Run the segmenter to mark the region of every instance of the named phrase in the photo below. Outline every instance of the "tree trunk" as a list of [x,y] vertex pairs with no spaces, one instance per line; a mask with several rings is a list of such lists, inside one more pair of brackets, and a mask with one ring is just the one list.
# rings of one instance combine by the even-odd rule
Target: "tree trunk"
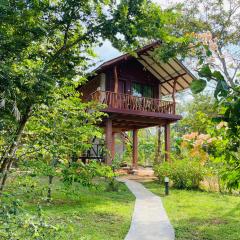
[[47,202],[50,202],[52,197],[52,193],[51,195],[52,191],[52,189],[51,189],[53,181],[53,176],[51,175],[49,176],[48,177],[48,185],[49,183],[48,187],[47,200]]
[[162,148],[161,139],[162,130],[161,132],[161,126],[158,126],[157,129],[157,145],[155,158],[155,162],[156,164],[161,162],[161,146]]
[[3,173],[2,178],[2,180],[0,177],[1,183],[0,188],[0,192],[2,192],[6,182],[8,175],[8,173],[10,169],[13,162],[13,157],[8,163],[6,169],[7,170]]
[[31,110],[30,106],[29,108],[27,108],[26,112],[23,116],[21,120],[17,129],[11,145],[10,145],[9,149],[3,157],[1,161],[0,172],[0,178],[2,181],[0,188],[0,190],[1,192],[3,188],[7,178],[7,174],[14,160],[13,156],[16,151],[17,147],[22,135],[22,133],[27,122],[29,118]]

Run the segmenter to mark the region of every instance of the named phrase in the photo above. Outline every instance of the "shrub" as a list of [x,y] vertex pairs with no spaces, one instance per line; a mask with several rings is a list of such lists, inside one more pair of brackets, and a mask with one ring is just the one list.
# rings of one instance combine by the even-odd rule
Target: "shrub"
[[204,169],[202,165],[198,162],[194,160],[190,160],[184,159],[182,160],[176,160],[171,163],[165,162],[166,163],[156,165],[154,168],[155,173],[160,181],[162,183],[164,179],[167,175],[170,179],[174,187],[180,189],[195,189],[199,188],[199,183],[203,180],[204,176]]
[[177,160],[179,161],[175,161],[172,167],[171,179],[172,179],[174,186],[175,187],[179,189],[195,189],[199,188],[200,181],[202,181],[204,176],[204,173],[203,168],[200,163],[196,161],[186,160]]
[[118,181],[114,178],[110,179],[108,179],[107,184],[106,191],[113,192],[117,192],[119,191],[119,187],[120,185],[119,181]]
[[113,189],[115,189],[117,185],[116,183],[115,185],[115,179],[116,175],[113,171],[111,167],[104,164],[99,163],[95,161],[92,161],[91,163],[85,164],[81,162],[75,162],[71,164],[71,165],[64,168],[62,172],[62,180],[65,184],[70,185],[74,183],[75,182],[79,183],[83,186],[88,187],[96,187],[97,183],[94,178],[104,178],[109,185],[110,188],[114,185]]
[[154,167],[154,171],[156,176],[157,176],[160,183],[164,183],[164,177],[169,177],[170,179],[171,175],[171,164],[170,166],[169,162],[165,162],[160,164],[155,164]]
[[16,199],[11,202],[0,201],[0,238],[4,240],[12,239],[39,240],[43,240],[62,239],[62,229],[58,226],[54,226],[46,222],[46,221],[43,217],[42,212],[40,207],[38,207],[36,214],[29,214],[29,212],[24,211],[21,206],[22,204],[20,200]]

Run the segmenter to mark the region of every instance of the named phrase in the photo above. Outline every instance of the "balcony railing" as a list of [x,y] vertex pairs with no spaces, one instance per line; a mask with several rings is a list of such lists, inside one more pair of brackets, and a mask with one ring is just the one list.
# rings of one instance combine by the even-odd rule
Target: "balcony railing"
[[159,99],[142,97],[133,96],[128,94],[124,94],[107,91],[103,91],[97,90],[91,94],[91,99],[107,105],[109,107],[108,108],[124,110],[130,110],[146,112],[152,112],[170,114],[175,114],[175,103],[170,101],[164,101]]

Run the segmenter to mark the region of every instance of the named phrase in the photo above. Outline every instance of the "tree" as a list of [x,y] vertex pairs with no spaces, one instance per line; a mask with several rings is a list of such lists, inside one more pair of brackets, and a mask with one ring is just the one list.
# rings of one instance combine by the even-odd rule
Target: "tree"
[[178,109],[180,113],[180,114],[184,116],[183,119],[176,123],[177,124],[173,127],[176,129],[177,133],[182,135],[185,134],[193,132],[206,133],[209,127],[214,125],[214,124],[211,119],[218,117],[218,113],[219,111],[216,106],[214,98],[210,95],[204,94],[199,94],[197,95],[193,95],[193,100],[187,102],[180,105]]
[[[197,71],[199,78],[193,81],[191,86],[192,92],[196,94],[202,92],[206,87],[208,82],[213,82],[215,86],[214,94],[221,116],[217,119],[219,122],[223,120],[228,123],[228,127],[226,137],[228,140],[226,145],[222,147],[222,151],[219,151],[219,155],[225,156],[221,158],[226,167],[225,178],[228,182],[228,186],[232,188],[239,188],[239,155],[240,139],[239,130],[240,122],[239,99],[240,93],[239,89],[240,77],[239,33],[240,3],[238,0],[230,0],[226,1],[214,0],[209,0],[204,2],[196,1],[189,1],[185,4],[185,8],[188,12],[187,17],[190,21],[197,19],[201,24],[195,26],[195,33],[191,33],[192,37],[192,43],[190,46],[190,55],[197,59],[197,66],[195,70]],[[203,8],[204,12],[199,10]]]
[[[25,130],[20,143],[16,152],[16,158],[21,165],[30,167],[27,170],[32,170],[41,175],[48,176],[49,180],[48,199],[51,199],[51,187],[54,176],[59,175],[57,171],[61,169],[61,165],[68,166],[75,161],[90,147],[91,142],[94,137],[101,137],[102,134],[97,125],[100,121],[104,113],[99,111],[101,105],[97,106],[94,102],[82,103],[79,97],[79,94],[75,94],[74,89],[71,92],[71,88],[67,88],[66,90],[68,98],[59,94],[55,94],[55,100],[50,106],[42,105],[36,110],[26,125]],[[2,186],[5,185],[3,181]]]
[[240,23],[240,0],[229,0],[225,1],[219,0],[212,0],[202,1],[191,0],[185,2],[183,9],[184,13],[185,22],[188,22],[192,29],[196,33],[206,33],[203,42],[205,45],[209,45],[214,50],[214,54],[209,55],[208,63],[210,67],[221,72],[228,85],[232,87],[240,83],[239,75],[240,67],[240,48],[239,41],[240,35],[239,31]]

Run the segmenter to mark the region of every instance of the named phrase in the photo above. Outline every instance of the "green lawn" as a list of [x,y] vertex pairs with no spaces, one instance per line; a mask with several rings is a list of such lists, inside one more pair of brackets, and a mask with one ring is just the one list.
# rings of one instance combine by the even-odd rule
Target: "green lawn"
[[162,196],[163,202],[171,222],[174,226],[177,240],[240,240],[240,197],[236,196],[223,195],[216,193],[211,193],[196,191],[190,191],[170,189],[170,195],[166,197],[163,196],[165,190],[159,184],[154,182],[155,183],[145,183],[144,185],[155,194]]
[[133,196],[128,190],[125,185],[121,183],[118,192],[111,192],[96,190],[92,190],[82,187],[78,187],[76,194],[71,195],[67,195],[57,189],[62,189],[59,182],[58,182],[53,192],[53,200],[50,204],[43,200],[39,200],[39,196],[19,196],[20,199],[24,199],[24,208],[28,210],[32,211],[40,201],[44,214],[50,223],[56,225],[61,225],[64,229],[64,236],[60,239],[82,240],[123,240],[128,231],[130,226],[132,212],[134,207],[135,198]]

